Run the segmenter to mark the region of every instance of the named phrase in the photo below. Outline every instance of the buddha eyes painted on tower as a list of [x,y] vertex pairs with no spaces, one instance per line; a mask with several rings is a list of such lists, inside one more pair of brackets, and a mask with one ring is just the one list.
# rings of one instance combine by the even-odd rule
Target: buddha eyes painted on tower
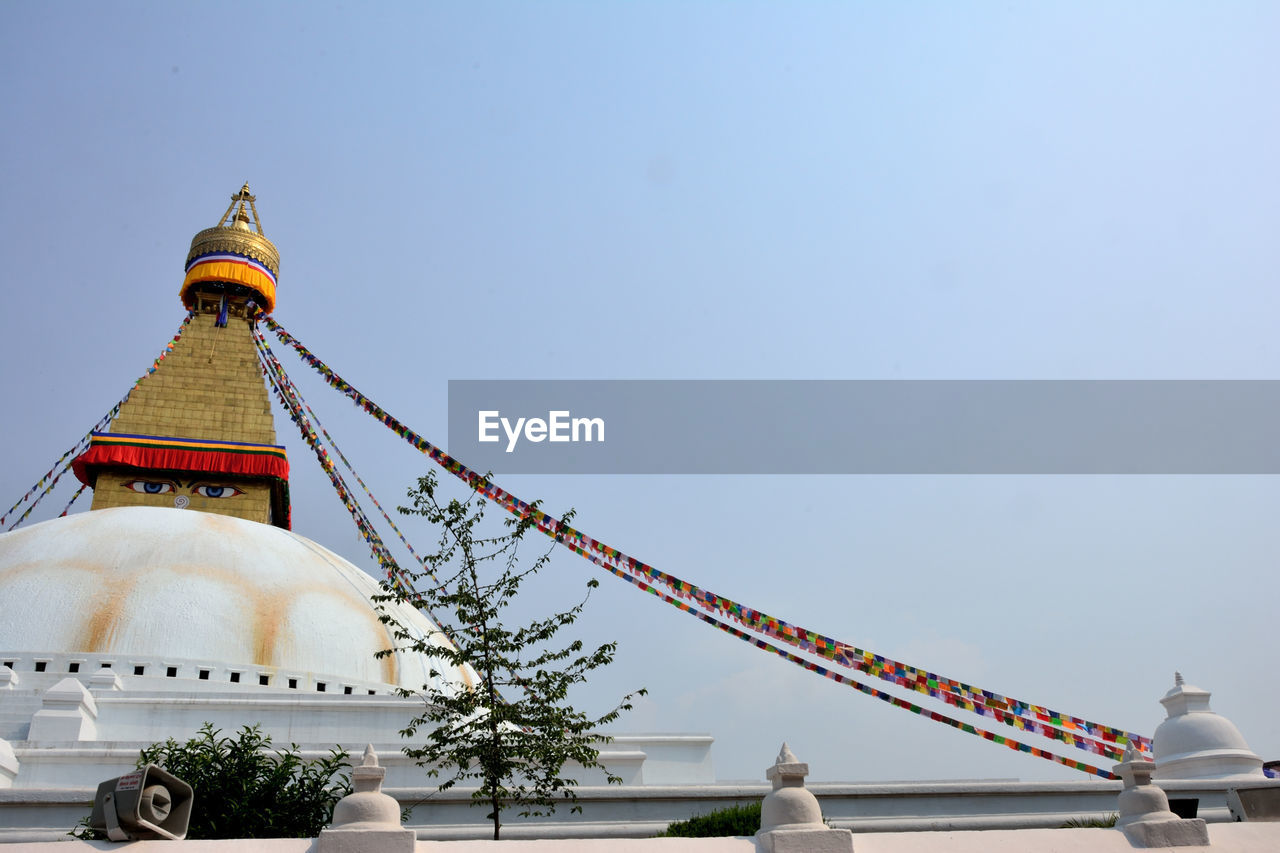
[[140,479],[131,481],[125,483],[124,486],[131,489],[136,492],[144,494],[153,494],[157,495],[170,493],[176,490],[177,484],[170,481],[163,481],[143,480]]
[[193,484],[191,487],[193,494],[209,498],[228,498],[243,494],[243,491],[233,486],[222,484],[218,485],[210,484]]
[[[136,479],[121,484],[126,488],[130,489],[140,494],[157,495],[176,493],[182,488],[180,481],[172,480],[162,480]],[[230,485],[191,481],[187,487],[191,494],[213,499],[228,498],[244,494],[243,490]]]
[[227,515],[265,523],[272,523],[271,481],[246,477],[242,478],[211,471],[177,471],[169,469],[155,469],[133,468],[132,470],[100,471],[95,481],[95,500],[100,508],[131,506],[146,506],[183,509]]

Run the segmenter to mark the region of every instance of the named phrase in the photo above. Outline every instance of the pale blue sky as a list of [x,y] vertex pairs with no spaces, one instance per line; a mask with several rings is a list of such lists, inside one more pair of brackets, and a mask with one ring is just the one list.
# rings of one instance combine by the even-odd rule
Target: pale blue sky
[[[191,234],[213,224],[243,180],[251,181],[267,233],[283,254],[277,318],[344,376],[421,433],[444,443],[448,378],[1278,378],[1280,116],[1275,107],[1280,7],[1270,3],[826,3],[10,4],[0,7],[2,234],[6,265],[0,344],[3,383],[1,496],[8,506],[131,385],[183,318],[176,294]],[[1280,757],[1274,665],[1278,481],[1267,477],[509,477],[503,485],[521,496],[577,508],[582,529],[669,572],[850,642],[1018,697],[1151,733],[1175,668],[1208,690],[1264,758]],[[712,731],[722,778],[759,778],[785,738],[819,779],[1078,776],[924,721],[767,657],[621,584],[605,579],[582,632],[622,643],[618,661],[583,697],[591,705],[643,684],[652,693],[622,729]],[[428,463],[295,367],[293,373],[365,478],[390,505]],[[295,528],[368,567],[364,548],[289,423],[276,417],[293,459]],[[565,601],[595,569],[565,552],[530,604]],[[63,486],[48,502],[55,513],[71,492]]]

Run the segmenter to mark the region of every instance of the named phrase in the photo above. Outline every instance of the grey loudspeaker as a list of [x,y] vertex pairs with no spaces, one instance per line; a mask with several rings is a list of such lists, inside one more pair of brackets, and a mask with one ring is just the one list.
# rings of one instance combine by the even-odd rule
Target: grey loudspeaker
[[150,764],[139,770],[99,784],[89,824],[93,829],[106,832],[110,840],[117,841],[148,839],[182,840],[186,836],[193,800],[193,792],[189,785],[156,765]]

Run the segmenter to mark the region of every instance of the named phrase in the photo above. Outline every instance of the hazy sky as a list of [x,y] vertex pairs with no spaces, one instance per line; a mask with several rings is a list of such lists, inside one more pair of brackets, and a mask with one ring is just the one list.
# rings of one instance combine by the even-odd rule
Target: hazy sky
[[[127,390],[181,323],[178,288],[191,235],[214,222],[246,178],[282,259],[277,318],[347,379],[430,439],[444,444],[449,378],[1099,378],[1279,379],[1280,115],[1276,108],[1280,7],[1272,3],[411,3],[6,3],[0,6],[4,272],[0,496],[6,508]],[[1273,477],[521,476],[502,485],[555,510],[576,506],[580,528],[668,572],[851,643],[988,688],[1150,734],[1176,669],[1205,689],[1264,758],[1280,758],[1275,672],[1279,482]],[[580,627],[588,641],[619,640],[618,660],[581,698],[592,711],[634,686],[651,692],[618,731],[711,731],[719,777],[760,779],[785,738],[819,781],[980,777],[1085,778],[913,716],[796,669],[606,577]],[[295,379],[382,502],[393,505],[429,463],[288,360]],[[375,571],[353,527],[286,417],[276,427],[291,452],[295,529]],[[595,568],[564,551],[525,605],[533,613],[574,599]],[[73,491],[66,482],[40,509],[54,515]],[[406,528],[425,546],[431,531]]]

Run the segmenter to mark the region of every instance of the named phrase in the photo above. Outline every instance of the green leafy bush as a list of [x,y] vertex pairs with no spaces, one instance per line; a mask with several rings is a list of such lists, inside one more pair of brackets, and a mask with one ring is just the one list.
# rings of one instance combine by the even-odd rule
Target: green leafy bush
[[[180,744],[172,738],[142,749],[136,766],[156,764],[193,787],[194,797],[187,838],[196,839],[295,837],[314,838],[331,821],[333,809],[338,800],[351,791],[346,752],[335,747],[328,756],[309,761],[303,760],[295,743],[286,750],[271,750],[271,737],[261,733],[258,726],[244,726],[236,738],[224,737],[207,722],[196,737]],[[102,836],[87,828],[87,817],[72,834],[82,838]]]
[[660,837],[686,837],[690,838],[752,836],[761,828],[761,802],[756,802],[745,806],[734,806],[717,810],[682,821],[672,823]]

